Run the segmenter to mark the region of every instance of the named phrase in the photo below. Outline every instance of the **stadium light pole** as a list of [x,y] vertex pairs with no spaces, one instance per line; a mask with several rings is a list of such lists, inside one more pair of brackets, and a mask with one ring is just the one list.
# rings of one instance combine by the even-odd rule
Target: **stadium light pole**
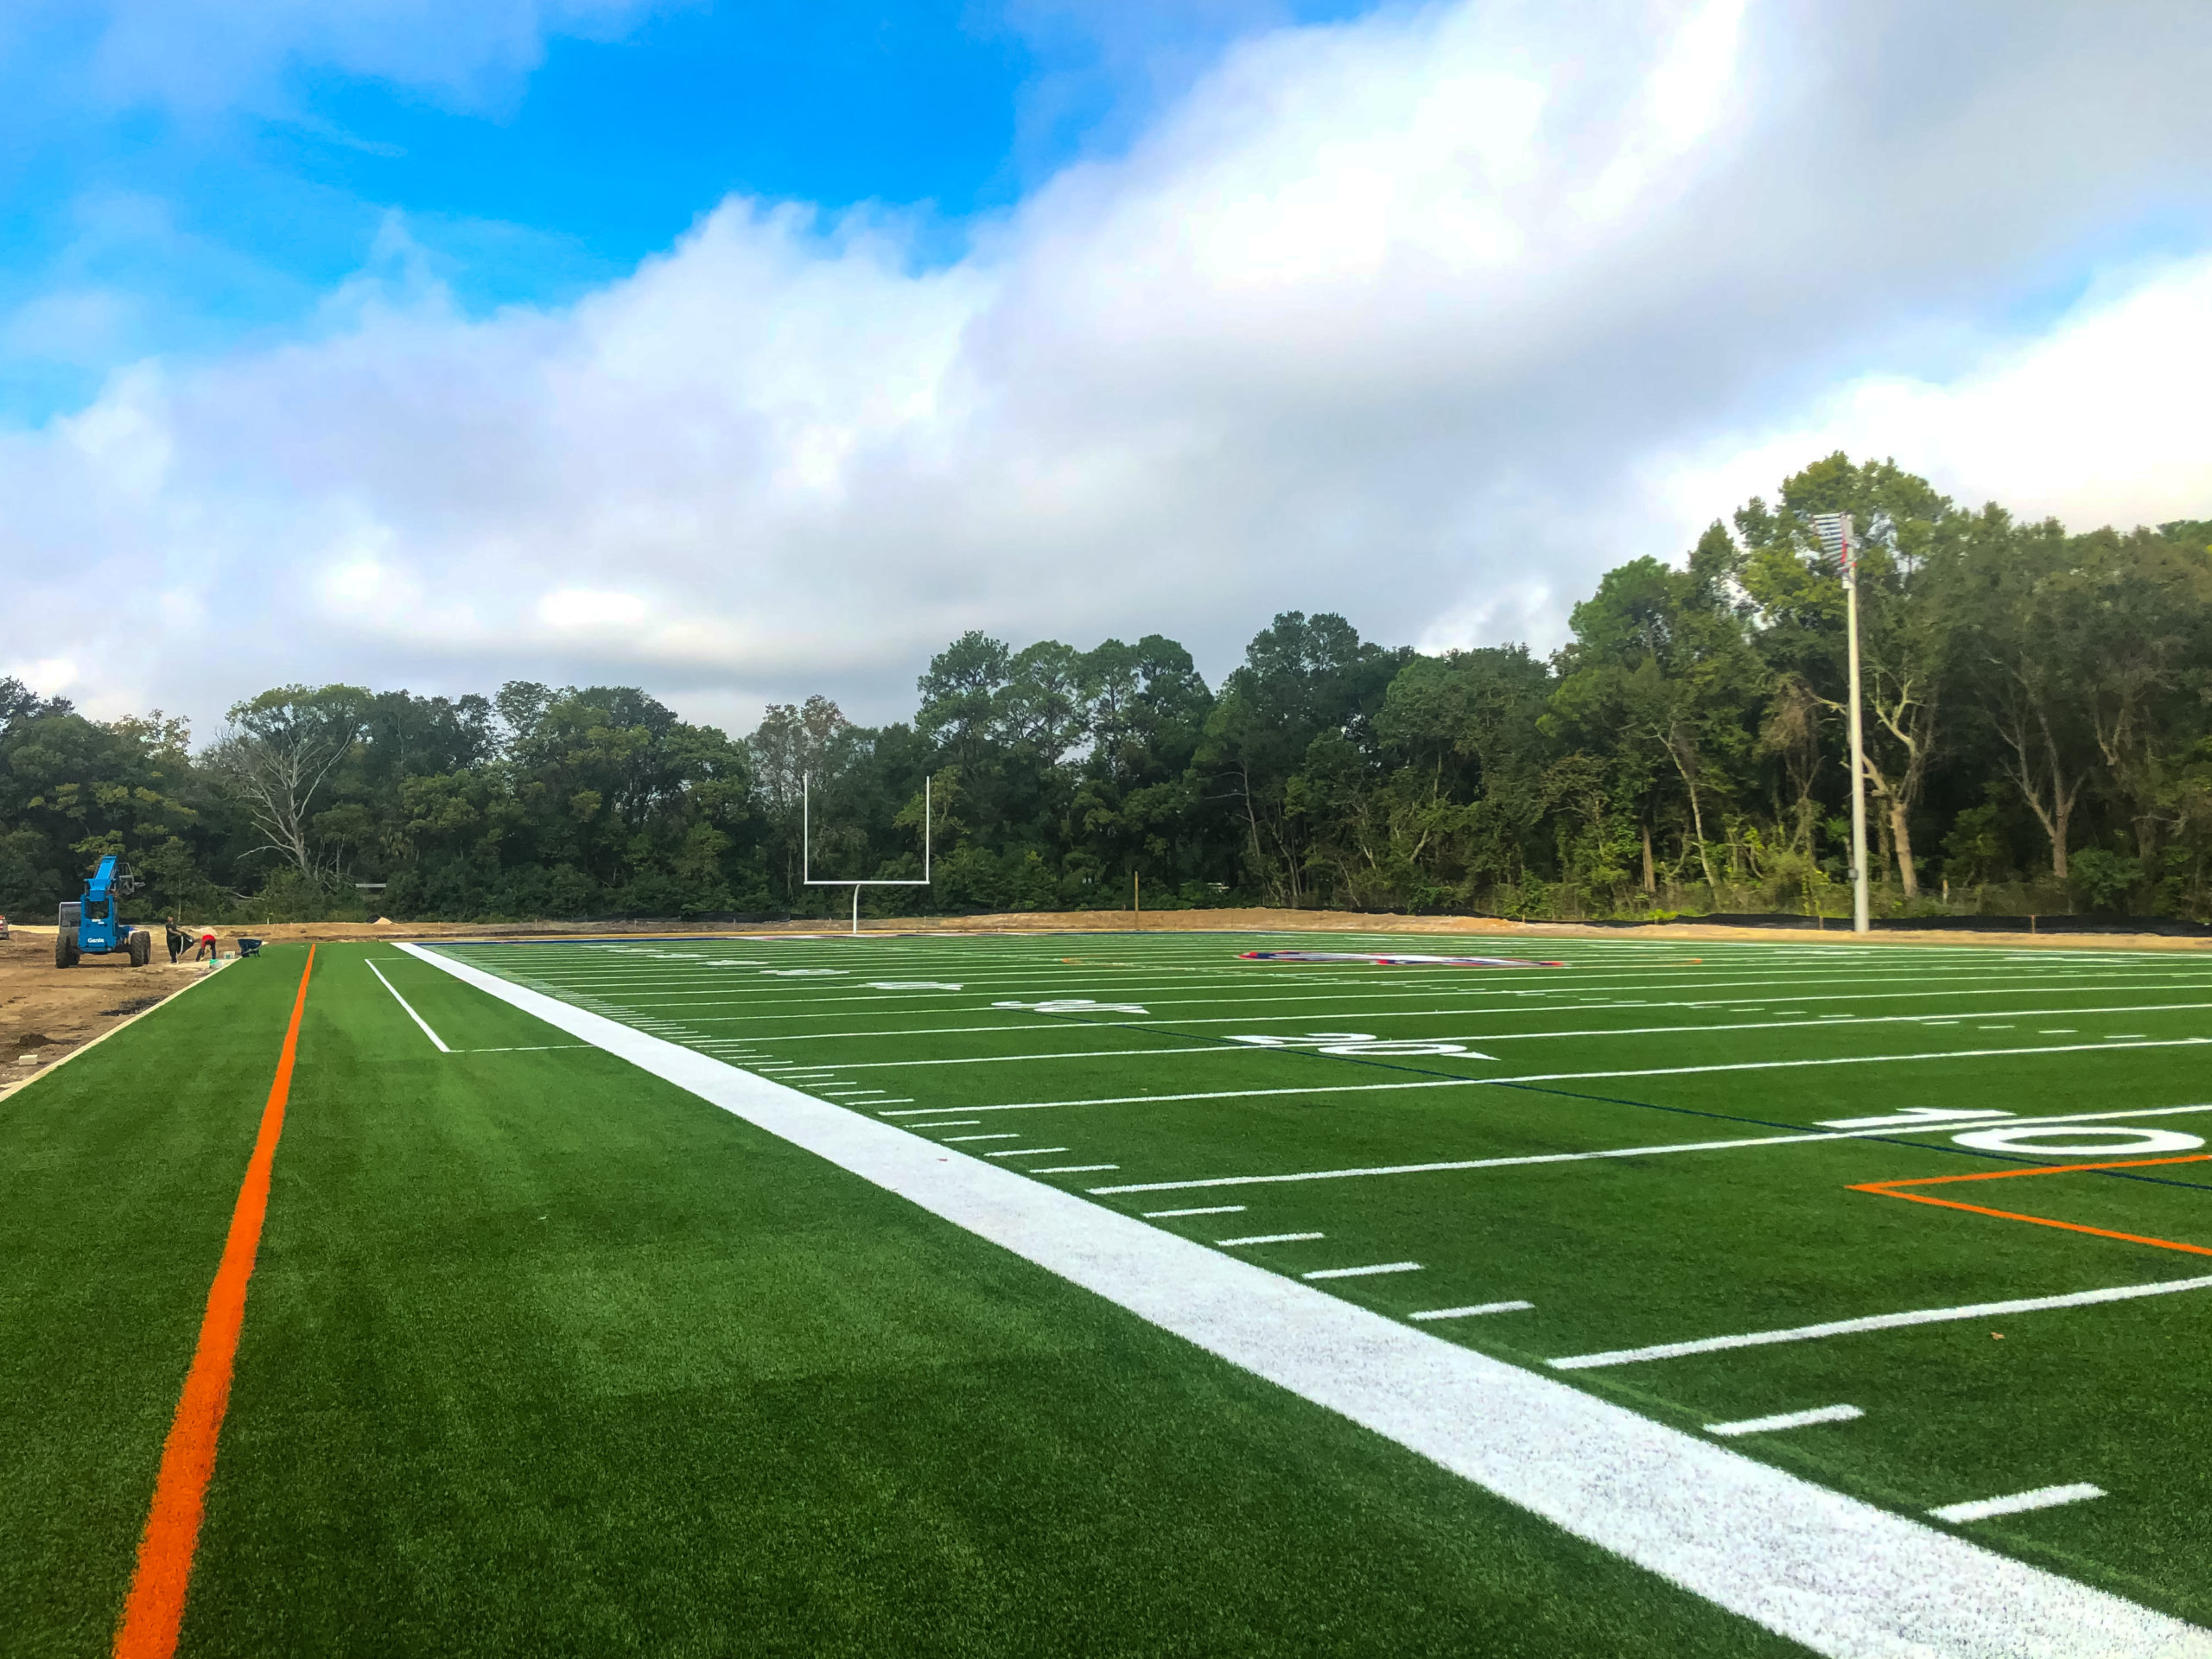
[[1848,727],[1851,762],[1852,877],[1853,885],[1853,931],[1862,934],[1871,931],[1869,874],[1867,865],[1859,628],[1855,560],[1852,543],[1853,519],[1849,513],[1816,514],[1812,521],[1826,550],[1839,558],[1847,599],[1848,678]]

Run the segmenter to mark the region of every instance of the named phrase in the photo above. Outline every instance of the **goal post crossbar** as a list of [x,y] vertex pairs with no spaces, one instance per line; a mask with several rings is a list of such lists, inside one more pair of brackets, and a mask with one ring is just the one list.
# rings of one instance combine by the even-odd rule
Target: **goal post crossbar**
[[928,887],[931,885],[931,778],[925,774],[924,850],[925,871],[920,879],[843,879],[812,878],[810,873],[810,773],[802,775],[802,885],[811,887],[850,887],[853,890],[852,932],[858,937],[861,893],[862,888]]

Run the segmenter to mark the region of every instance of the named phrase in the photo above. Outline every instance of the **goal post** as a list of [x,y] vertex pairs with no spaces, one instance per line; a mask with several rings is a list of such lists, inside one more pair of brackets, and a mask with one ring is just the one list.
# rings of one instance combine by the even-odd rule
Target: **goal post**
[[870,887],[925,887],[931,885],[931,839],[932,813],[931,778],[925,774],[924,848],[924,875],[918,879],[817,879],[810,876],[810,772],[803,776],[802,799],[802,884],[810,887],[850,887],[853,890],[852,913],[852,934],[858,938],[861,889]]

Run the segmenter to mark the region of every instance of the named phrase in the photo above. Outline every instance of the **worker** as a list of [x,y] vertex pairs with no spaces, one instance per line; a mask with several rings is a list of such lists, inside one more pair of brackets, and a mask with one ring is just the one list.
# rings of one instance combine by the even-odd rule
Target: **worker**
[[205,959],[216,959],[219,957],[216,933],[211,929],[202,932],[200,938],[199,948],[193,958],[195,962]]
[[186,935],[180,927],[175,916],[165,917],[166,941],[170,963],[175,964],[189,942]]

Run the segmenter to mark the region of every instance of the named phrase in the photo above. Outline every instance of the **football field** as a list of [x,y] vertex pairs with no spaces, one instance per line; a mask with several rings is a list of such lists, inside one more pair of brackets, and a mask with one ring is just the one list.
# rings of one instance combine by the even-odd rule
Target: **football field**
[[[0,1401],[16,1428],[0,1459],[0,1651],[108,1652],[132,1579],[257,1131],[274,1151],[177,1649],[179,1653],[2212,1654],[2212,1465],[2202,1446],[2212,1409],[2212,961],[2183,951],[1175,932],[326,945],[239,963],[0,1104]],[[298,1009],[279,1139],[264,1105]],[[1465,948],[1491,964],[1294,958],[1429,956]]]

